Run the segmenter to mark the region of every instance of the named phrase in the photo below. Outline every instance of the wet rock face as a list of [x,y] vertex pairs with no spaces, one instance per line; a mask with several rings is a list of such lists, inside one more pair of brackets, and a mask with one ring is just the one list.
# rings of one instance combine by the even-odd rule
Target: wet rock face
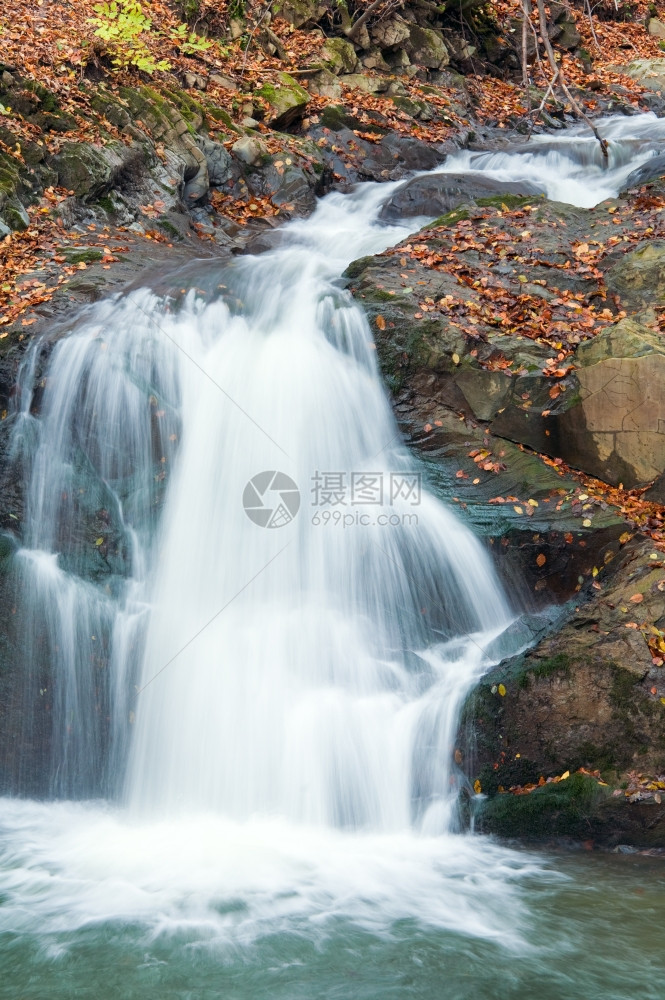
[[462,205],[483,198],[502,195],[537,196],[544,192],[534,184],[524,181],[512,181],[499,182],[490,177],[474,176],[452,173],[442,173],[427,177],[417,177],[399,188],[383,206],[381,212],[381,218],[387,221],[396,221],[400,219],[420,217],[434,217],[445,214]]
[[574,466],[584,468],[613,484],[623,481],[625,486],[630,487],[650,482],[665,470],[665,348],[659,335],[631,320],[624,320],[581,347],[577,353],[577,380],[579,384],[579,401],[568,410],[562,419],[561,435],[567,440],[566,457]]
[[[654,640],[653,628],[665,625],[665,576],[661,556],[649,541],[637,539],[616,555],[617,563],[592,600],[575,608],[567,624],[525,655],[499,665],[482,683],[466,706],[471,769],[488,795],[497,795],[499,787],[506,789],[577,769],[599,770],[611,789],[632,773],[660,774],[665,770],[665,681],[662,667],[654,666],[648,642]],[[655,823],[660,846],[665,846],[665,827],[653,801],[651,805],[652,834],[640,813],[631,819],[622,802],[619,814],[605,804],[598,813],[596,801],[587,803],[580,818],[589,820],[601,842],[620,842],[628,828],[632,842],[651,845]],[[485,820],[486,828],[505,835],[550,836],[552,832],[533,824],[538,802],[524,810],[499,794],[497,804],[490,803]]]

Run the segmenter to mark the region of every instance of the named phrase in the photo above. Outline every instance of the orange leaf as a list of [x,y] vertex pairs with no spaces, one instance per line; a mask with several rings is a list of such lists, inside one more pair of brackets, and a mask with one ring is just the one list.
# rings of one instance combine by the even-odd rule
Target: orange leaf
[[629,600],[633,603],[637,604],[642,602],[644,598],[644,595],[640,593],[636,593],[636,594],[632,596]]
[[547,560],[546,561],[546,557],[543,553],[539,553],[537,557],[536,562],[539,567],[540,567],[544,566]]
[[384,317],[382,315],[378,315],[375,320],[377,328],[380,330],[385,330],[386,326],[386,322]]

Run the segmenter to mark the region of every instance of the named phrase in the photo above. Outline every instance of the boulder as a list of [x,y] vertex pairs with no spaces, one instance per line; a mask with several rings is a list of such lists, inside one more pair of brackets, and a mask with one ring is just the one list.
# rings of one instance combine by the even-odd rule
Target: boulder
[[358,90],[366,93],[373,94],[383,92],[388,88],[388,81],[384,78],[364,75],[359,73],[340,75],[340,82],[345,86],[353,90]]
[[627,178],[625,184],[625,190],[640,186],[657,179],[665,175],[665,154],[661,154],[653,156],[642,165],[631,172]]
[[321,55],[329,71],[336,75],[356,73],[359,63],[354,46],[350,41],[338,38],[328,38],[321,49]]
[[193,132],[202,125],[205,117],[205,109],[185,93],[171,92],[167,95],[146,86],[139,88],[119,87],[120,96],[125,102],[133,121],[140,121],[143,131],[147,133],[155,143],[163,147],[165,164],[171,175],[180,178],[185,205],[193,205],[206,198],[209,187],[208,171],[206,157],[195,141]]
[[310,79],[310,92],[317,95],[333,100],[339,100],[342,96],[342,87],[337,77],[328,69],[324,69]]
[[648,22],[647,29],[650,35],[660,39],[665,39],[665,23],[656,18],[650,18]]
[[409,39],[404,42],[404,47],[412,62],[418,65],[434,70],[444,69],[449,63],[450,57],[441,33],[431,28],[424,28],[417,25],[410,25]]
[[[547,829],[534,822],[537,800],[524,813],[512,796],[502,795],[499,790],[582,769],[599,770],[608,787],[605,796],[636,773],[659,774],[665,772],[665,671],[654,664],[653,649],[662,638],[665,621],[665,578],[662,557],[649,540],[638,536],[621,550],[617,548],[607,567],[599,566],[593,598],[573,609],[568,622],[529,651],[492,669],[466,705],[465,720],[475,744],[465,746],[471,776],[491,798],[482,814],[483,828],[509,836],[549,836],[557,832],[580,836],[579,831]],[[609,809],[603,821],[595,800],[583,811],[590,820],[580,828],[603,843],[613,842],[623,822]],[[636,821],[630,841],[655,846],[647,827]],[[665,846],[665,827],[659,825],[658,846]],[[655,820],[656,809],[648,810]],[[660,805],[651,798],[650,806]]]
[[221,186],[230,178],[232,171],[232,157],[223,145],[204,136],[198,135],[196,141],[206,159],[209,181],[211,186]]
[[521,405],[519,394],[514,396],[492,423],[493,432],[528,445],[536,450],[561,457],[569,464],[614,485],[621,483],[627,488],[647,484],[665,470],[665,345],[657,334],[635,319],[624,319],[581,345],[576,352],[574,373],[562,383],[567,390],[553,403],[534,385],[531,409]]
[[413,26],[398,15],[379,21],[372,25],[369,30],[371,42],[375,45],[382,49],[389,49],[399,47],[410,38],[411,30]]
[[538,195],[543,192],[535,183],[524,181],[508,181],[502,182],[488,176],[451,173],[442,172],[426,176],[416,177],[402,185],[383,205],[380,217],[386,221],[396,221],[403,218],[428,217],[432,218],[447,213],[461,205],[482,198],[499,195]]
[[327,13],[327,6],[319,0],[286,0],[279,6],[279,15],[295,27],[299,28],[309,24],[315,24]]
[[362,58],[362,66],[366,69],[372,69],[389,73],[391,68],[386,61],[380,48],[373,46]]
[[626,66],[618,67],[619,71],[637,81],[646,88],[657,92],[661,91],[665,92],[665,58],[661,57],[650,59],[639,59],[635,60]]
[[607,272],[605,280],[609,289],[619,294],[623,307],[630,312],[640,311],[665,300],[665,241],[661,240],[644,241],[637,249],[620,257]]
[[259,162],[264,155],[267,155],[267,147],[260,139],[252,137],[246,136],[237,140],[232,146],[231,151],[235,158],[246,166],[253,166]]
[[269,127],[278,131],[286,129],[302,117],[310,99],[307,91],[289,74],[283,72],[277,74],[277,85],[266,83],[254,93],[268,103],[270,109],[265,122]]
[[137,143],[127,146],[118,142],[111,143],[106,146],[96,146],[90,143],[65,142],[50,159],[50,164],[57,172],[59,185],[71,191],[84,202],[89,202],[102,196],[110,190],[118,176],[124,171],[129,170],[134,162],[143,158],[143,152]]

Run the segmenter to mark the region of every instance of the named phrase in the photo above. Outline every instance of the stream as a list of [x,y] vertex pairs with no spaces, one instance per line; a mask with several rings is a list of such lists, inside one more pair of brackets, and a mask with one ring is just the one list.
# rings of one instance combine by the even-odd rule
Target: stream
[[[657,857],[528,852],[465,832],[459,804],[474,795],[452,757],[461,704],[485,670],[529,642],[529,630],[472,530],[428,490],[418,464],[403,446],[380,378],[368,322],[340,279],[349,262],[399,243],[427,219],[382,225],[378,214],[401,182],[328,195],[309,219],[287,225],[275,250],[221,264],[197,264],[85,309],[50,351],[43,377],[39,344],[25,357],[12,418],[12,461],[26,485],[26,517],[11,566],[21,687],[13,795],[0,799],[0,998],[47,998],[341,998],[646,1000],[663,996],[665,869]],[[529,181],[550,197],[587,207],[619,193],[632,172],[664,149],[665,122],[646,115],[606,121],[611,160],[604,165],[596,142],[580,129],[491,153],[459,153],[437,172],[480,172],[494,180]]]

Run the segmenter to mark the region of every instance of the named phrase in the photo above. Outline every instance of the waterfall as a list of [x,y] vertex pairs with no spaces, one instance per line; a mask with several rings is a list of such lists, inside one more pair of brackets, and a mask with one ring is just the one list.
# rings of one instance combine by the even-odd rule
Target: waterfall
[[[381,207],[399,185],[363,185],[350,195],[330,194],[310,219],[286,226],[276,250],[221,263],[200,262],[159,281],[167,291],[135,290],[85,309],[67,336],[57,338],[45,365],[38,346],[27,355],[12,421],[14,465],[27,484],[23,535],[11,569],[16,604],[15,643],[24,729],[18,750],[15,788],[60,797],[108,796],[145,815],[172,815],[204,808],[240,822],[260,813],[321,826],[377,830],[444,830],[455,821],[454,803],[461,777],[451,763],[458,710],[464,695],[501,649],[496,643],[512,614],[486,552],[461,521],[425,490],[417,464],[404,449],[380,380],[368,321],[339,280],[349,261],[397,243],[420,222],[387,227],[378,220]],[[610,140],[610,163],[604,165],[597,142],[581,129],[492,153],[459,153],[436,172],[481,171],[492,178],[538,180],[548,194],[586,205],[617,191],[631,171],[648,160],[665,127],[653,114],[598,123]],[[46,783],[31,775],[21,747],[34,754],[40,744]]]
[[[262,813],[316,825],[377,830],[446,829],[459,782],[450,770],[459,702],[488,663],[488,647],[512,618],[488,556],[469,530],[424,488],[418,468],[402,445],[378,373],[370,330],[361,309],[338,282],[349,261],[393,244],[409,231],[374,222],[387,190],[377,186],[327,198],[311,220],[287,227],[281,247],[262,256],[237,259],[200,280],[208,289],[185,288],[166,298],[144,289],[91,308],[52,351],[39,418],[31,417],[27,388],[13,436],[29,481],[24,541],[15,561],[24,618],[23,653],[26,664],[39,664],[39,691],[49,701],[51,722],[51,794],[73,797],[116,793],[137,812],[162,815],[207,808],[239,821]],[[261,519],[272,499],[297,506],[269,526]]]
[[[318,948],[329,934],[338,958],[375,940],[406,942],[415,962],[425,934],[440,933],[450,942],[446,970],[461,964],[459,996],[467,996],[468,938],[484,940],[476,959],[492,972],[497,955],[529,955],[532,920],[521,890],[538,882],[554,920],[547,889],[561,877],[527,854],[455,832],[461,776],[453,758],[461,701],[487,667],[516,645],[509,628],[515,617],[484,549],[468,528],[428,491],[417,463],[404,448],[380,381],[368,322],[339,278],[350,261],[398,243],[426,219],[388,227],[378,221],[381,207],[398,185],[362,185],[350,195],[330,194],[310,219],[284,227],[278,247],[263,255],[197,263],[84,310],[66,333],[37,344],[26,356],[9,422],[15,477],[24,483],[25,512],[0,585],[8,629],[0,692],[22,725],[1,735],[13,766],[13,791],[34,799],[0,798],[0,934],[30,946],[49,967],[71,948],[86,978],[85,952],[97,933],[104,957],[116,939],[143,976],[166,965],[155,942],[169,934],[168,962],[222,945],[226,962],[244,967],[254,943],[265,942],[265,972],[307,965],[306,941]],[[606,166],[582,130],[493,153],[460,153],[443,168],[538,180],[549,195],[588,205],[620,190],[630,172],[648,162],[665,126],[651,115],[604,122],[612,159]],[[126,995],[124,957],[118,963],[119,995]],[[216,951],[210,980],[218,993]]]

